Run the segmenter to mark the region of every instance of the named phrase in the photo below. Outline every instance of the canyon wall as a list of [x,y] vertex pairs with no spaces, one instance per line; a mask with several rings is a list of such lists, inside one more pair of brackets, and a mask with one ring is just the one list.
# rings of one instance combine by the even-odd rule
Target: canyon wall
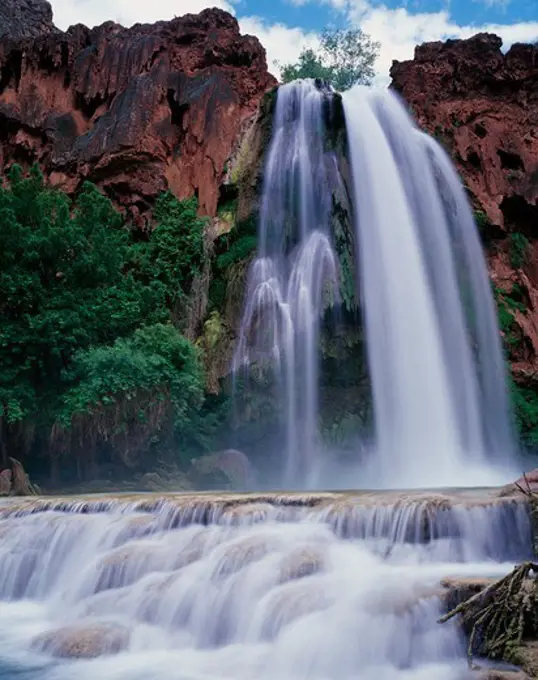
[[478,223],[487,253],[492,281],[501,312],[501,324],[515,380],[532,383],[538,371],[538,46],[516,44],[503,53],[501,38],[490,34],[479,34],[467,40],[428,43],[417,47],[413,61],[394,62],[391,70],[392,87],[405,98],[419,124],[443,144],[457,166],[473,202]]
[[42,0],[7,0],[0,10],[0,174],[16,161],[26,167],[37,161],[51,183],[72,194],[88,179],[98,185],[143,228],[156,196],[169,187],[178,198],[198,195],[201,214],[216,216],[220,186],[226,174],[226,165],[249,118],[255,113],[264,92],[276,82],[268,72],[264,50],[256,38],[240,34],[237,20],[227,13],[214,9],[150,25],[137,25],[127,29],[110,21],[93,30],[78,24],[61,33],[53,26],[50,5]]

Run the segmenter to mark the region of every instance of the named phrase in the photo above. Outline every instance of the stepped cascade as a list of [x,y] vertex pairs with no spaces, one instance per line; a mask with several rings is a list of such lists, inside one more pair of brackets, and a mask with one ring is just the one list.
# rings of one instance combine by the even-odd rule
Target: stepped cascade
[[[373,444],[368,443],[369,455],[361,461],[355,485],[406,488],[492,484],[510,477],[515,448],[510,418],[499,330],[484,258],[469,203],[452,163],[436,141],[418,130],[396,95],[388,91],[357,87],[339,96],[313,81],[297,81],[278,89],[271,144],[266,159],[259,227],[259,255],[252,266],[234,369],[269,363],[279,379],[285,410],[286,447],[283,483],[311,489],[320,461],[317,428],[319,417],[320,324],[329,306],[338,307],[339,260],[335,252],[332,209],[335,187],[342,187],[341,160],[349,169],[346,179],[355,229],[356,290],[362,316],[373,399]],[[329,117],[323,113],[342,97],[347,141],[341,157],[327,145]]]
[[483,491],[471,496],[416,494],[302,494],[155,496],[7,501],[0,506],[0,673],[2,677],[47,680],[100,677],[106,680],[210,678],[241,680],[260,678],[337,680],[422,677],[437,680],[461,679],[466,673],[465,643],[456,624],[437,624],[444,607],[441,579],[450,575],[493,576],[506,573],[514,560],[529,558],[532,532],[525,503],[511,498],[498,499]]

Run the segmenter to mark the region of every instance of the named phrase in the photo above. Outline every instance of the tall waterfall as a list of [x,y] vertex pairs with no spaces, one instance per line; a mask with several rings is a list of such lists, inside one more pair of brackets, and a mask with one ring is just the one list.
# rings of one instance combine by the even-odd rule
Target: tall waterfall
[[337,295],[337,261],[329,237],[329,224],[331,213],[331,193],[329,189],[335,166],[334,157],[324,151],[323,107],[328,93],[317,88],[312,81],[301,81],[279,88],[273,127],[273,137],[266,162],[260,218],[258,255],[251,268],[239,340],[233,366],[234,371],[268,359],[277,377],[285,406],[285,483],[308,487],[317,471],[318,453],[317,428],[318,408],[319,322],[324,309]]
[[373,388],[376,442],[372,473],[383,486],[428,486],[471,485],[492,481],[484,471],[485,463],[504,464],[513,450],[499,333],[485,263],[469,204],[451,162],[436,142],[416,128],[396,96],[389,92],[357,87],[343,95],[348,140],[353,179],[356,230],[358,246],[357,271],[367,337],[369,364]]

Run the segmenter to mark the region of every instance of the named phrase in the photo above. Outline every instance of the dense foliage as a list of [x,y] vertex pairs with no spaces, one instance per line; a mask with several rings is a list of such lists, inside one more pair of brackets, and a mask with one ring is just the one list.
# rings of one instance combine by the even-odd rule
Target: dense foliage
[[203,258],[203,220],[198,219],[196,200],[179,202],[169,193],[160,198],[155,211],[156,226],[149,239],[137,241],[109,200],[90,184],[84,185],[73,206],[65,194],[47,187],[37,168],[26,179],[16,166],[0,191],[0,442],[3,459],[10,455],[20,458],[32,469],[38,460],[48,463],[52,476],[57,478],[59,457],[63,456],[61,469],[81,477],[92,474],[95,465],[117,464],[145,468],[156,455],[172,458],[201,450],[212,427],[203,420],[204,378],[198,349],[181,334],[180,304],[185,300]]
[[372,40],[370,36],[359,29],[339,29],[324,31],[321,36],[320,46],[317,51],[310,48],[303,49],[297,63],[281,66],[281,78],[284,83],[303,78],[314,78],[329,82],[337,91],[344,91],[356,84],[370,84],[375,74],[374,65],[379,52],[380,44]]

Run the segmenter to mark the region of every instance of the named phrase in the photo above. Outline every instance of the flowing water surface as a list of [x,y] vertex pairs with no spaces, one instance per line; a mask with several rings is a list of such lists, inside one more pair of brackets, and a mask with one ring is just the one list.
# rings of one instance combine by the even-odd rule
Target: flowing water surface
[[255,497],[155,497],[37,501],[0,507],[0,666],[2,678],[32,680],[260,680],[355,680],[452,679],[467,677],[465,646],[456,624],[437,624],[442,608],[440,579],[452,575],[498,575],[507,572],[515,560],[527,558],[531,543],[526,505],[482,497],[468,501],[440,495],[329,494],[314,496],[270,495]]

